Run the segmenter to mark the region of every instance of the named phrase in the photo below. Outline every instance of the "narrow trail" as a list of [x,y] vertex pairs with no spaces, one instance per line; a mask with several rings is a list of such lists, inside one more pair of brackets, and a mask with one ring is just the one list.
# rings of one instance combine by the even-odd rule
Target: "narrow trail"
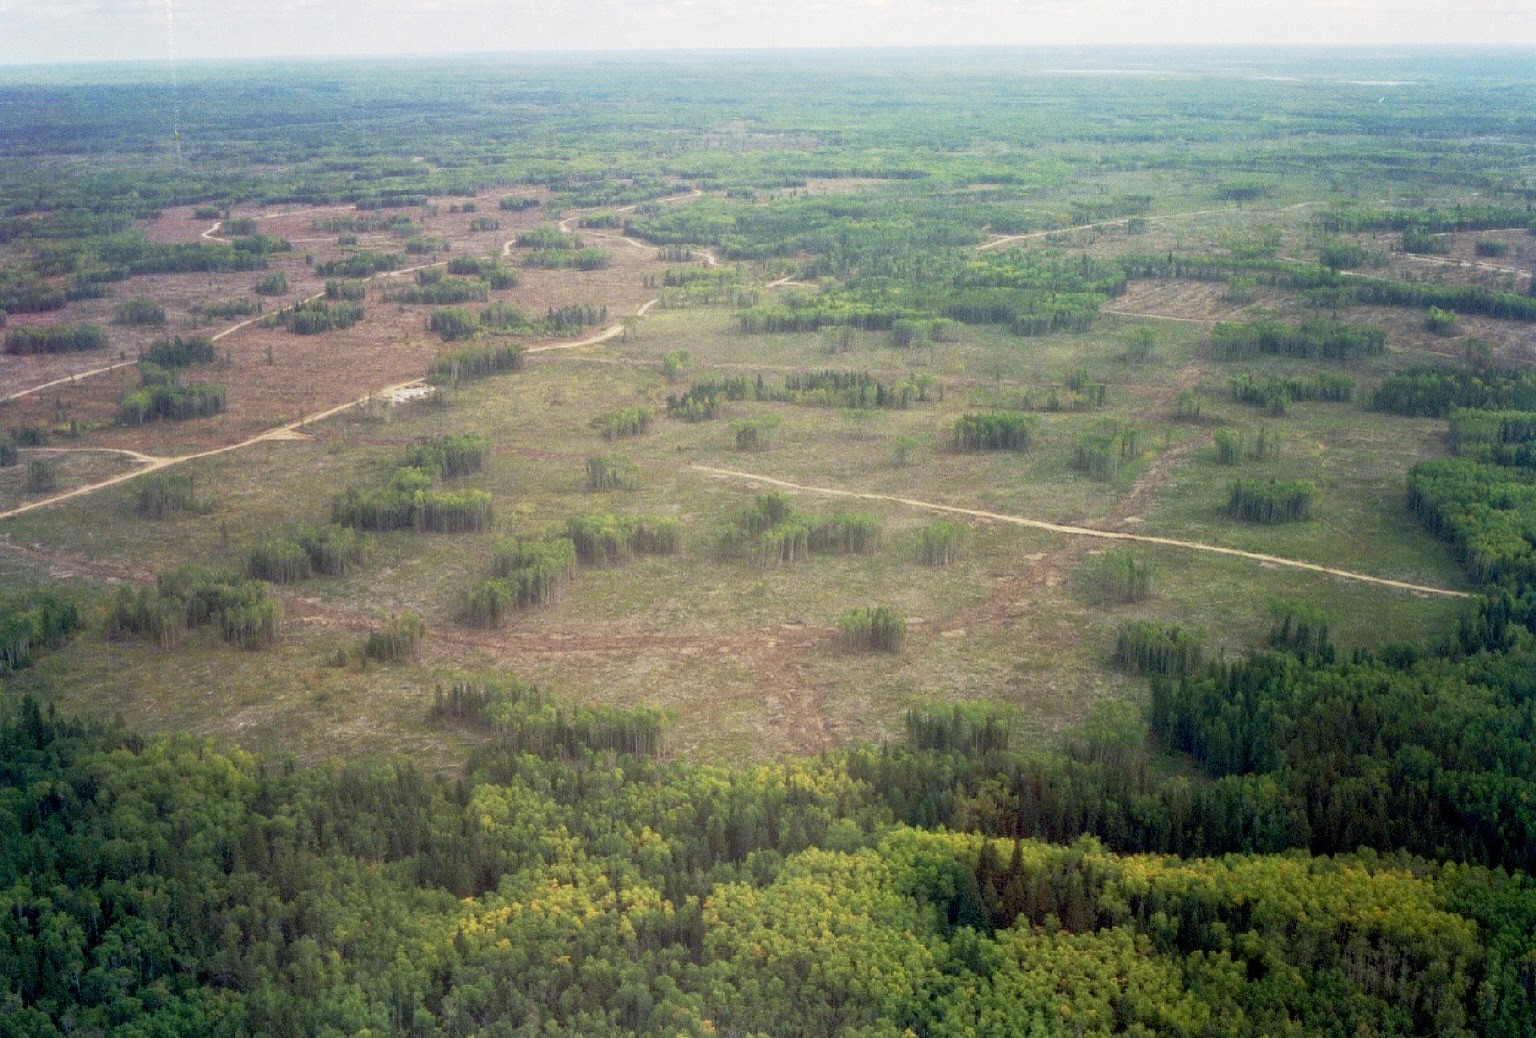
[[1460,269],[1469,269],[1495,273],[1500,273],[1531,278],[1536,276],[1532,271],[1509,267],[1478,261],[1471,261],[1452,258],[1431,256],[1419,254],[1406,254],[1403,258],[1407,261],[1439,266],[1448,266]]
[[141,467],[108,479],[77,488],[0,512],[0,521],[93,493],[154,472],[185,463],[241,450],[263,442],[294,440],[296,433],[305,426],[365,404],[376,397],[421,384],[422,379],[413,379],[375,392],[263,432],[232,444],[186,455],[170,456],[153,456],[127,451],[120,453],[132,454],[142,461]]
[[1209,326],[1219,323],[1216,319],[1190,318],[1113,309],[1101,308],[1101,313],[1117,316],[1133,318],[1193,324],[1203,326]]
[[[87,495],[172,466],[237,451],[265,442],[294,440],[304,427],[366,404],[379,397],[422,386],[425,380],[418,378],[369,392],[365,395],[228,445],[186,455],[154,456],[124,450],[142,463],[140,467],[117,476],[34,501],[0,512],[0,521]],[[625,334],[628,319],[645,317],[660,300],[653,298],[645,303],[630,317],[623,318],[594,335],[568,342],[531,347],[527,352],[533,354],[574,349],[604,343]],[[446,266],[446,260],[376,274],[362,280],[371,281],[404,276],[425,269]],[[231,326],[211,336],[211,341],[218,341],[262,320],[271,315],[259,315]],[[29,396],[48,387],[40,386],[13,394],[6,400]],[[696,188],[692,193],[661,200],[665,202],[680,201],[702,196]],[[96,374],[132,365],[138,361],[127,361],[89,373]],[[54,385],[70,382],[85,376],[79,374],[47,384]],[[322,292],[304,298],[298,305],[322,298],[326,293]],[[516,239],[503,245],[503,256],[508,254]],[[216,223],[204,235],[217,231],[220,224]]]
[[[337,205],[310,209],[257,214],[252,217],[257,220],[265,220],[291,216],[300,216],[318,212],[335,211],[352,211],[356,209],[356,205]],[[217,235],[225,220],[218,220],[200,235],[203,239],[214,241],[228,241]],[[330,238],[304,239],[310,241],[330,241]]]
[[[562,234],[574,234],[576,229],[574,225],[584,213],[595,212],[629,213],[639,209],[638,203],[615,209],[581,209],[559,221],[557,225]],[[600,230],[588,229],[587,233],[593,238],[611,241],[621,241],[636,249],[660,252],[659,247],[638,240],[623,234],[615,234]],[[674,204],[703,197],[703,191],[693,187],[689,193],[657,199],[655,204]],[[719,260],[710,249],[701,249],[697,252],[705,261],[706,266],[713,268],[722,266]],[[514,242],[509,241],[503,246],[502,255],[508,257]]]
[[[1123,224],[1129,217],[1119,217],[1113,219],[1055,229],[1012,235],[1003,235],[976,246],[975,251],[989,251],[1018,241],[1037,240],[1060,234],[1099,229]],[[1163,222],[1200,216],[1240,212],[1261,215],[1289,212],[1314,206],[1321,203],[1303,202],[1277,209],[1261,210],[1251,210],[1238,206],[1232,206],[1204,210],[1147,216],[1143,218],[1150,222]]]
[[892,503],[923,510],[982,519],[1070,536],[1159,545],[1241,558],[1266,564],[1325,574],[1341,578],[1415,593],[1467,599],[1475,597],[1472,593],[1423,585],[1344,570],[1313,563],[1206,543],[1056,523],[1036,519],[885,494],[852,491],[801,484],[753,473],[694,464],[691,469],[722,479],[732,479],[808,494]]
[[75,383],[79,380],[114,371],[137,364],[137,360],[126,360],[106,366],[76,373],[0,397],[0,403],[21,399],[40,393],[57,386]]
[[[1159,314],[1113,309],[1100,309],[1101,313],[1120,317],[1191,324],[1206,327],[1213,326],[1222,322],[1216,319],[1206,318],[1190,318]],[[1412,353],[1444,359],[1449,353],[1419,348],[1394,345],[1387,345],[1386,352]]]
[[[225,446],[185,455],[153,456],[131,451],[120,451],[142,463],[140,467],[113,477],[1,511],[0,521],[91,494],[165,468],[244,449],[263,442],[292,440],[306,426],[363,405],[378,397],[421,386],[425,381],[418,378],[372,391],[360,397]],[[626,324],[621,320],[595,335],[571,342],[534,347],[527,352],[537,353],[595,345],[622,335]],[[137,359],[62,378],[0,398],[0,403],[33,395],[55,386],[134,365]],[[405,276],[421,270],[445,266],[446,260],[371,275],[361,280],[372,281]],[[210,336],[210,340],[217,342],[271,316],[264,314],[237,323]],[[223,221],[217,221],[201,236],[213,241]],[[643,317],[660,300],[652,299],[642,306],[634,316]],[[324,298],[324,291],[305,297],[293,306]],[[676,198],[680,200],[703,195],[696,191]],[[503,255],[508,254],[515,240],[504,244]],[[276,213],[258,217],[263,219],[292,214]]]
[[[0,404],[40,393],[52,388],[136,365],[139,359],[135,358],[63,377],[0,397]],[[209,336],[210,341],[217,342],[271,316],[271,314],[260,314],[230,326]],[[423,264],[399,270],[382,272],[360,279],[365,282],[411,274],[423,269],[445,266],[447,261]],[[325,298],[323,291],[303,298],[295,303],[286,304],[281,309],[304,304]],[[217,223],[210,230],[217,229]]]
[[30,454],[43,454],[54,455],[78,453],[91,453],[123,455],[139,463],[152,463],[161,459],[132,449],[101,447],[30,447],[21,449]]

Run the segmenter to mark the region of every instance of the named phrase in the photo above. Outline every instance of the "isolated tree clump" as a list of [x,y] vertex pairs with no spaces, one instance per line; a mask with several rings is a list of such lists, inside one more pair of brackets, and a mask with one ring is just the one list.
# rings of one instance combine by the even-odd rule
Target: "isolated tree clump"
[[421,442],[409,450],[403,460],[405,466],[419,469],[444,479],[451,479],[483,471],[489,452],[489,443],[485,438],[475,434],[458,434],[439,437]]
[[1306,481],[1276,481],[1239,480],[1231,484],[1226,511],[1230,517],[1263,524],[1275,524],[1309,519],[1317,491],[1316,485]]
[[652,413],[648,407],[635,406],[619,409],[599,416],[591,420],[590,426],[606,440],[611,440],[642,435],[650,428]]
[[994,450],[1028,451],[1032,445],[1040,422],[1037,416],[1014,411],[995,411],[982,414],[966,414],[957,419],[952,428],[952,446],[958,452],[972,452]]
[[882,524],[878,517],[864,513],[834,512],[819,516],[805,516],[795,511],[787,495],[775,491],[758,496],[752,507],[747,510],[721,535],[720,550],[724,557],[749,559],[766,568],[795,562],[812,554],[872,554],[878,549],[882,536]]
[[1116,665],[1130,672],[1178,680],[1198,673],[1202,663],[1203,651],[1200,638],[1176,625],[1162,625],[1145,621],[1134,621],[1119,627],[1113,659]]
[[907,618],[901,610],[889,605],[878,605],[849,610],[839,617],[838,625],[843,644],[853,650],[899,653],[903,648],[907,632]]
[[753,452],[768,450],[772,445],[774,436],[782,421],[778,415],[764,414],[733,422],[731,426],[736,450]]
[[919,534],[919,558],[924,564],[932,566],[947,566],[960,558],[969,535],[969,527],[964,523],[953,520],[938,520],[924,527]]
[[489,493],[479,490],[445,490],[434,486],[441,472],[408,465],[396,469],[387,485],[381,488],[351,487],[332,500],[332,522],[361,530],[384,531],[407,529],[448,533],[474,532],[488,528],[494,519],[493,499]]
[[318,576],[344,577],[365,560],[372,548],[371,538],[355,529],[333,524],[315,527],[305,526],[289,533],[268,535],[247,553],[246,572],[249,577],[279,583],[291,583]]
[[191,475],[179,473],[158,473],[138,480],[135,485],[134,511],[140,518],[161,519],[184,513],[203,514],[210,510],[210,506],[198,497],[195,479]]
[[1152,594],[1156,568],[1152,563],[1138,559],[1127,549],[1113,549],[1104,552],[1089,563],[1078,575],[1087,599],[1099,605],[1128,604],[1142,601]]
[[213,416],[224,411],[227,397],[226,388],[221,385],[201,383],[180,384],[178,369],[167,369],[148,361],[140,361],[138,365],[141,379],[141,387],[126,394],[120,404],[118,420],[123,425],[140,425],[163,419],[177,421]]
[[588,457],[586,464],[586,485],[588,490],[600,492],[621,490],[634,491],[640,488],[641,481],[639,467],[626,456],[617,454]]
[[490,346],[466,348],[441,355],[432,361],[427,371],[426,380],[435,385],[454,384],[458,382],[523,370],[526,362],[526,352],[523,346],[514,344],[503,344]]
[[1120,421],[1106,421],[1090,432],[1080,436],[1074,447],[1072,468],[1100,482],[1110,482],[1118,476],[1123,465],[1135,459],[1138,454],[1139,432],[1135,426]]
[[259,581],[243,579],[234,573],[189,564],[161,575],[153,588],[120,588],[110,608],[107,627],[109,637],[140,636],[156,641],[163,648],[174,648],[187,630],[214,625],[225,641],[242,648],[260,648],[274,644],[281,634],[283,611],[280,601],[270,597]]
[[86,351],[100,349],[107,345],[106,335],[99,326],[88,324],[75,326],[61,326],[16,328],[7,332],[5,342],[5,353],[23,355]]
[[1216,450],[1217,463],[1226,466],[1239,466],[1251,461],[1261,461],[1272,460],[1280,456],[1282,440],[1281,435],[1266,425],[1260,427],[1256,435],[1251,437],[1246,431],[1230,427],[1216,429],[1213,437]]
[[160,326],[165,324],[166,318],[164,307],[153,299],[140,297],[120,303],[114,310],[113,323],[137,326]]
[[27,493],[35,494],[50,493],[57,489],[59,480],[58,462],[50,458],[32,458],[27,463],[24,486]]
[[636,555],[675,555],[681,548],[682,525],[679,520],[652,516],[617,516],[607,513],[592,513],[568,519],[565,532],[575,547],[579,561],[585,564],[603,566],[616,564]]
[[552,602],[575,575],[578,561],[576,546],[569,537],[555,536],[542,538],[519,538],[505,542],[498,547],[492,559],[491,575],[460,596],[459,613],[472,626],[486,628],[502,626],[514,611]]
[[414,657],[426,632],[425,624],[418,614],[408,611],[399,616],[391,618],[382,629],[369,632],[362,643],[360,654],[363,659],[384,662],[391,662]]
[[183,368],[198,364],[211,364],[218,358],[213,341],[206,337],[183,338],[176,336],[155,342],[143,356],[143,360],[166,369]]

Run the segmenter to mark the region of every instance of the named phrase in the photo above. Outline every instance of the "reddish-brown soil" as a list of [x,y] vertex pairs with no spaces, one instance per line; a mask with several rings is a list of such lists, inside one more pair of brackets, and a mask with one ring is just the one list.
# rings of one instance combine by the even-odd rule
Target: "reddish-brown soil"
[[[187,378],[220,383],[228,388],[228,411],[211,419],[128,428],[113,425],[122,395],[138,383],[131,364],[0,404],[0,418],[5,425],[78,423],[82,446],[127,447],[158,455],[178,455],[239,443],[274,427],[352,401],[373,391],[423,375],[432,357],[452,348],[424,329],[428,308],[379,301],[379,289],[393,280],[409,280],[409,273],[373,279],[363,321],[349,330],[307,337],[238,320],[196,326],[196,305],[245,297],[259,299],[268,311],[320,293],[325,286],[311,266],[343,254],[334,234],[315,231],[315,221],[337,210],[295,212],[234,214],[257,216],[259,231],[295,241],[293,252],[274,256],[270,270],[287,274],[289,293],[263,300],[252,292],[260,273],[161,275],[134,279],[117,287],[115,299],[80,302],[60,312],[16,320],[16,325],[93,322],[109,326],[111,350],[57,357],[0,357],[0,396],[123,362],[166,334],[213,334],[224,360],[210,370],[190,372]],[[651,249],[614,241],[602,243],[613,255],[611,268],[594,272],[524,270],[518,287],[493,294],[493,300],[513,304],[538,317],[551,308],[573,305],[606,306],[611,320],[636,311],[650,298],[643,276],[659,266]],[[444,203],[436,216],[410,211],[425,235],[449,239],[452,252],[421,259],[424,264],[442,263],[454,255],[497,255],[521,231],[542,222],[539,210],[506,214],[491,195],[476,200],[477,213],[448,213]],[[191,208],[178,208],[150,221],[145,232],[156,241],[193,241],[219,231],[213,222],[193,217]],[[132,329],[109,325],[113,308],[124,298],[153,297],[168,310],[165,329]],[[502,222],[499,230],[471,233],[468,225],[478,215],[491,215]],[[401,251],[402,243],[383,234],[371,245],[378,250]],[[507,263],[516,267],[524,250],[511,247]]]

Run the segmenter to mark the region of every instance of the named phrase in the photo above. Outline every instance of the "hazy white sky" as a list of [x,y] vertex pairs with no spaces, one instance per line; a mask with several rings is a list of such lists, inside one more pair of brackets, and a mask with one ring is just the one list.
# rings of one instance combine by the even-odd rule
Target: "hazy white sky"
[[1130,44],[1451,44],[1536,45],[1536,4],[1529,0],[1017,0],[503,0],[0,0],[0,64],[167,58],[171,50],[186,60],[273,55],[433,53],[567,49],[808,47],[813,46]]

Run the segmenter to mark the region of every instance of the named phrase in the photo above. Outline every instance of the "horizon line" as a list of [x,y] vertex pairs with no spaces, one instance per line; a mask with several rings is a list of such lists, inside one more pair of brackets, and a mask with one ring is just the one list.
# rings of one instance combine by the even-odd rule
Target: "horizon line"
[[[1522,53],[1536,51],[1536,42],[1452,42],[1386,41],[1358,42],[1178,41],[1149,43],[1101,42],[925,44],[870,44],[848,43],[750,46],[538,47],[483,50],[398,51],[319,53],[272,53],[200,58],[178,56],[174,61],[181,66],[258,62],[395,61],[590,56],[665,56],[826,54],[843,52],[888,53],[1004,52],[1033,53],[1072,51],[1128,52],[1143,53],[1248,51],[1255,52],[1347,52]],[[72,68],[170,65],[172,59],[163,55],[115,58],[0,60],[0,69]]]

